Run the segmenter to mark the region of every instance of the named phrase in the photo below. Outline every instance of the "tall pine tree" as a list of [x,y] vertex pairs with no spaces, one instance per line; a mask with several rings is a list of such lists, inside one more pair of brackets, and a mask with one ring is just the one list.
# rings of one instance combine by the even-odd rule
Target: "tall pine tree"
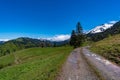
[[81,25],[79,21],[76,26],[76,31],[73,30],[71,35],[70,44],[72,46],[74,46],[74,48],[82,46],[83,43],[85,38],[84,37],[83,30]]
[[82,27],[79,21],[76,26],[76,30],[77,38],[77,47],[82,46],[82,45],[84,41],[84,36]]
[[70,41],[70,45],[73,46],[74,46],[75,49],[77,46],[76,42],[77,40],[77,36],[75,30],[72,30]]
[[79,21],[76,26],[76,33],[77,35],[82,34],[83,34],[82,26],[81,25]]

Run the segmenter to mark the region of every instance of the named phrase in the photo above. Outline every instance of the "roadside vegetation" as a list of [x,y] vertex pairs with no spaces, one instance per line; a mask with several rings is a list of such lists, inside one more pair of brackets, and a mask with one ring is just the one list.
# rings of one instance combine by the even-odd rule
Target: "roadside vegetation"
[[113,36],[108,36],[110,37],[106,38],[105,39],[92,44],[90,49],[94,52],[99,54],[112,61],[113,62],[114,62],[119,65],[120,65],[120,34]]
[[0,57],[0,80],[55,80],[56,77],[58,73],[59,72],[62,65],[65,61],[67,58],[67,57],[72,50],[72,48],[70,47],[56,47],[52,48],[32,48],[26,49],[12,53],[8,55]]

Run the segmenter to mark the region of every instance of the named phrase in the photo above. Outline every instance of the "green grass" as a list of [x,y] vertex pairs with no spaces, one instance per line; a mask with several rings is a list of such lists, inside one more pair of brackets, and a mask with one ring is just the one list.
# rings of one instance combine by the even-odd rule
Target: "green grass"
[[112,61],[118,64],[119,66],[120,64],[120,33],[119,35],[111,36],[110,37],[100,41],[93,44],[92,44],[90,49],[94,52],[99,54]]
[[0,57],[0,69],[5,67],[8,66],[12,65],[15,59],[14,58],[13,54],[11,54],[6,56]]
[[62,65],[71,51],[73,49],[70,47],[60,47],[56,48],[35,48],[27,49],[20,51],[11,54],[6,56],[0,57],[0,65],[2,65],[1,69],[0,70],[0,80],[55,80],[56,77]]

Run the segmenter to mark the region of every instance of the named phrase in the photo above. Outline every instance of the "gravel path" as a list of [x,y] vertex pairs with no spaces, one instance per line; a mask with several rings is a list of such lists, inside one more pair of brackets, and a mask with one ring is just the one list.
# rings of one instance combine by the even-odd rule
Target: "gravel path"
[[105,79],[106,80],[120,80],[120,67],[107,60],[99,55],[93,53],[88,50],[87,47],[84,47],[83,49],[83,53],[87,59],[88,59],[91,64],[92,62],[92,66],[93,64],[99,72]]
[[82,50],[79,48],[76,49],[71,53],[63,67],[61,72],[57,79],[58,80],[100,80],[94,72],[95,71],[91,69],[91,68],[87,63],[85,59],[82,54]]

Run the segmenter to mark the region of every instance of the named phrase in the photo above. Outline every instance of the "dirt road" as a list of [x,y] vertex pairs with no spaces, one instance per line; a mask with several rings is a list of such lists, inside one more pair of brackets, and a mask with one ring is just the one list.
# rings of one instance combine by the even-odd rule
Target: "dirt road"
[[94,65],[99,72],[105,79],[106,80],[120,80],[120,67],[107,60],[99,55],[93,53],[89,51],[90,50],[86,47],[83,48],[83,53],[85,56],[89,61],[92,65]]
[[88,47],[83,47],[85,48],[78,48],[76,49],[72,52],[71,53],[66,62],[63,66],[62,70],[60,74],[57,79],[58,80],[120,80],[120,67],[107,60],[99,55],[93,53],[89,51]]
[[82,50],[79,48],[76,49],[72,52],[71,53],[67,60],[62,69],[62,71],[58,77],[58,79],[56,80],[100,80],[98,77],[87,63],[82,54]]

